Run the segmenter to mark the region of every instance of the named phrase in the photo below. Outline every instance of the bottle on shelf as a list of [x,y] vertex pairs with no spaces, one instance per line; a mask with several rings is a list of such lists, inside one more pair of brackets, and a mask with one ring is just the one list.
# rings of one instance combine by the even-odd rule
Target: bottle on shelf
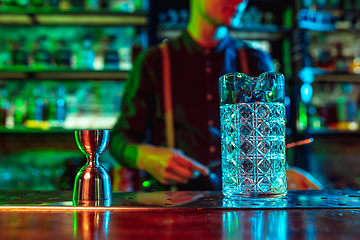
[[27,110],[27,114],[26,118],[25,125],[30,128],[39,128],[42,126],[44,117],[44,101],[41,96],[42,94],[42,89],[41,85],[35,85],[32,94],[28,101]]
[[34,51],[32,53],[32,65],[31,63],[32,68],[39,70],[46,70],[51,68],[51,54],[49,50],[48,49],[48,40],[46,36],[41,36],[36,40],[35,45]]
[[65,100],[64,102],[65,89],[60,83],[55,90],[55,91],[51,92],[50,95],[49,103],[48,108],[48,114],[47,119],[49,123],[50,127],[61,127],[63,124],[65,120],[66,111],[65,110]]
[[316,10],[319,11],[328,11],[327,0],[316,0]]
[[98,10],[99,8],[99,4],[100,6],[99,0],[85,0],[85,9],[88,10]]
[[354,16],[354,26],[356,30],[360,30],[360,0],[355,0],[354,7],[354,12],[353,10]]
[[72,6],[71,0],[59,0],[58,9],[63,11],[67,11],[71,10]]
[[78,10],[83,10],[85,7],[85,1],[83,0],[71,0],[71,5],[73,9]]
[[119,68],[119,64],[120,62],[118,48],[117,50],[116,37],[114,36],[109,36],[104,39],[104,49],[105,47],[104,54],[104,69],[109,70],[118,70]]
[[90,70],[94,69],[94,65],[95,55],[94,51],[92,48],[92,43],[93,39],[92,35],[88,34],[82,39],[80,46],[80,47],[77,51],[75,57],[75,68],[78,69],[86,70]]
[[99,0],[99,8],[102,9],[109,9],[110,7],[110,0]]
[[16,126],[22,126],[25,122],[27,114],[27,101],[21,93],[20,92],[16,94],[15,95],[13,102],[13,125]]
[[12,7],[16,6],[16,4],[15,0],[2,0],[1,3],[2,7],[8,8],[6,7]]
[[110,2],[110,9],[114,11],[129,12],[134,12],[135,8],[135,6],[133,0],[113,0],[111,1]]
[[48,0],[47,4],[47,8],[51,10],[55,10],[59,8],[59,0]]
[[0,69],[2,69],[6,68],[10,65],[11,61],[11,56],[10,52],[5,43],[5,42],[0,40]]
[[68,42],[64,39],[63,39],[59,41],[57,50],[54,54],[54,58],[55,66],[60,69],[63,68],[68,69],[66,68],[71,68],[72,64],[72,53],[70,49],[69,50]]
[[2,88],[4,89],[0,89],[0,126],[5,126],[9,110],[10,104],[8,98],[8,92],[6,88]]
[[40,8],[44,7],[44,5],[45,1],[43,0],[30,0],[30,3],[32,7],[40,9]]
[[14,41],[12,45],[11,58],[11,65],[15,68],[26,68],[29,64],[29,54],[25,49],[26,41],[25,37],[20,37],[18,41]]
[[314,4],[314,0],[302,0],[302,7],[306,9],[310,9],[313,5]]
[[354,22],[353,23],[354,19],[353,10],[354,9],[353,0],[345,0],[343,1],[344,19],[345,21],[348,29],[349,29],[353,26]]
[[27,8],[29,5],[29,0],[15,0],[15,2],[17,6],[18,7],[23,8]]

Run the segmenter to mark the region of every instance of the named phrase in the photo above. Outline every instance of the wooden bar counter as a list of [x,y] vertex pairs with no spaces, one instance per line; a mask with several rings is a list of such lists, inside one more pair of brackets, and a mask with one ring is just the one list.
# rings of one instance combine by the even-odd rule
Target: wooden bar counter
[[172,192],[130,193],[113,192],[112,206],[108,207],[97,206],[93,207],[79,206],[73,206],[72,197],[72,192],[66,191],[45,192],[35,191],[0,191],[0,240],[17,239],[122,239],[220,239],[327,239],[360,239],[360,193],[353,191],[323,190],[325,191],[290,191],[283,199],[259,200],[248,199],[234,200],[225,199],[220,192]]

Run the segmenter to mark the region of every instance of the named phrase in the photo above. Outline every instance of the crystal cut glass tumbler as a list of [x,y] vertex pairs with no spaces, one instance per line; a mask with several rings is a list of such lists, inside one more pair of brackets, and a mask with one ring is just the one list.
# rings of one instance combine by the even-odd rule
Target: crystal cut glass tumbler
[[286,173],[285,142],[285,109],[284,100],[285,96],[284,83],[284,77],[281,73],[273,72],[266,72],[257,77],[251,77],[241,73],[230,73],[223,76],[219,79],[220,103],[221,135],[222,175],[222,190],[224,195],[229,198],[247,197],[264,198],[274,198],[284,196],[287,192]]

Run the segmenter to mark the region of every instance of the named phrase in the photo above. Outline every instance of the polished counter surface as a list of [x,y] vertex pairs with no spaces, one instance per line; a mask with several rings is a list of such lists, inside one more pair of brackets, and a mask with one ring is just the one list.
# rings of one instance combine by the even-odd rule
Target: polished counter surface
[[112,205],[108,207],[99,206],[91,207],[77,205],[73,206],[71,191],[46,192],[42,191],[2,191],[0,193],[0,239],[145,239],[288,239],[359,239],[360,229],[360,193],[356,191],[341,191],[335,190],[313,191],[289,191],[285,198],[268,200],[254,199],[228,200],[224,198],[220,192],[174,192],[128,193],[114,192]]

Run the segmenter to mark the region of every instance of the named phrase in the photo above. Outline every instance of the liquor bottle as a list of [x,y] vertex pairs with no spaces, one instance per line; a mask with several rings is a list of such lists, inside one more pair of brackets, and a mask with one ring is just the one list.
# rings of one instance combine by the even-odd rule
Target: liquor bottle
[[49,69],[51,66],[51,54],[48,49],[48,42],[46,36],[41,36],[43,37],[39,37],[35,44],[36,44],[35,49],[33,52],[32,56],[33,60],[33,68],[38,69]]
[[109,9],[110,7],[110,0],[99,0],[99,7],[102,9]]
[[325,0],[316,0],[316,7],[317,11],[328,11],[327,1]]
[[25,8],[28,7],[29,3],[29,0],[15,0],[16,5],[19,7]]
[[68,11],[72,8],[72,4],[70,0],[60,0],[58,6],[59,9],[64,11]]
[[15,0],[2,0],[1,2],[3,6],[7,7],[16,6],[16,4]]
[[48,115],[47,118],[51,127],[59,127],[63,125],[65,118],[65,104],[64,100],[65,88],[61,85],[56,89],[56,93],[52,91],[49,101],[48,111]]
[[144,11],[148,10],[149,4],[149,0],[133,0],[134,4],[135,10],[144,10]]
[[95,54],[92,48],[92,36],[90,35],[86,35],[82,40],[80,47],[76,53],[76,64],[75,64],[77,69],[88,69],[86,70],[92,69],[94,68],[94,64]]
[[29,55],[27,51],[25,49],[26,40],[24,37],[20,37],[19,40],[20,41],[14,41],[13,44],[11,55],[12,60],[11,61],[13,67],[18,68],[23,68],[29,65]]
[[313,4],[314,0],[305,0],[301,1],[303,2],[303,8],[307,9],[311,9],[310,8]]
[[70,68],[72,65],[72,53],[70,49],[68,48],[68,44],[66,40],[62,39],[64,40],[60,40],[58,44],[58,48],[54,55],[55,64],[57,68]]
[[5,89],[1,89],[0,94],[0,126],[5,126],[9,110],[10,104],[8,98],[8,93],[6,89],[4,88]]
[[53,9],[57,9],[59,6],[59,2],[61,1],[57,0],[49,0],[48,3],[48,8]]
[[28,126],[33,127],[34,125],[38,127],[39,123],[43,121],[44,103],[43,99],[41,97],[41,87],[38,85],[34,87],[32,96],[29,99],[28,105],[27,108],[27,119],[26,121]]
[[104,68],[110,70],[118,70],[119,68],[119,64],[120,60],[119,55],[116,44],[116,37],[114,36],[109,36],[105,41],[104,61]]
[[112,10],[124,12],[133,12],[135,10],[135,6],[133,1],[131,0],[114,0],[110,1],[110,9]]
[[14,125],[16,126],[20,126],[24,124],[26,117],[27,107],[27,103],[24,97],[21,93],[17,93],[13,101],[14,101]]
[[344,9],[343,16],[343,21],[344,21],[343,25],[343,29],[349,29],[353,26],[353,22],[354,18],[352,10],[353,10],[353,7],[352,0],[345,0],[342,2],[343,6],[343,11]]
[[355,28],[356,30],[360,30],[360,0],[355,0],[354,7],[355,24]]
[[5,43],[6,42],[0,41],[0,69],[3,69],[7,67],[11,62],[11,56],[9,51]]
[[44,6],[44,0],[30,0],[31,5],[35,8],[40,8]]
[[84,0],[72,0],[71,3],[72,7],[76,9],[83,10],[85,8],[85,4]]
[[99,9],[99,0],[85,0],[85,9],[90,10],[95,10]]
[[346,57],[343,54],[343,50],[344,48],[342,43],[336,43],[334,46],[334,48],[338,51],[336,51],[337,53],[334,58],[334,64],[335,70],[336,72],[347,73],[349,68]]

